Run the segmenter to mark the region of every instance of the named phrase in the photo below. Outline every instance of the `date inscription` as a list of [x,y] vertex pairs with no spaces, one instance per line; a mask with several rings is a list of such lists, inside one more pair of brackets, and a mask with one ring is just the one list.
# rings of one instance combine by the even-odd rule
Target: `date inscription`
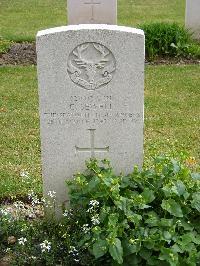
[[69,100],[65,104],[62,112],[54,111],[46,112],[42,115],[44,119],[48,125],[68,125],[66,124],[82,125],[86,124],[87,125],[94,124],[98,125],[100,124],[104,124],[112,122],[123,123],[136,123],[142,120],[142,114],[138,113],[134,113],[127,111],[127,106],[126,101],[124,103],[124,108],[126,111],[122,112],[121,111],[117,112],[113,105],[113,100],[111,95],[101,96],[103,95],[96,96],[92,95],[86,96],[82,96],[72,95]]

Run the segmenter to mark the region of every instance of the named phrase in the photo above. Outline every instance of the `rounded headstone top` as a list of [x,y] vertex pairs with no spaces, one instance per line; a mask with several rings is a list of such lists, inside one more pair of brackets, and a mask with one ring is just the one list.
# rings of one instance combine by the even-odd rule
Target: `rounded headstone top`
[[71,31],[90,30],[105,30],[122,32],[126,32],[144,36],[144,31],[140,29],[130,27],[113,25],[101,24],[80,24],[78,25],[73,25],[57,27],[39,31],[37,34],[37,37],[52,34],[63,32]]

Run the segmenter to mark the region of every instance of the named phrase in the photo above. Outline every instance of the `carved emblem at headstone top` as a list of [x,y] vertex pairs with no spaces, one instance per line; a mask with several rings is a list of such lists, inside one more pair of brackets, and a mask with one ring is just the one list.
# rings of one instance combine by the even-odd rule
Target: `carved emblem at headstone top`
[[68,60],[68,72],[71,79],[74,83],[85,89],[90,90],[95,90],[109,83],[112,79],[114,73],[116,69],[116,61],[111,51],[106,47],[104,45],[92,42],[91,42],[81,44],[74,49],[70,54]]

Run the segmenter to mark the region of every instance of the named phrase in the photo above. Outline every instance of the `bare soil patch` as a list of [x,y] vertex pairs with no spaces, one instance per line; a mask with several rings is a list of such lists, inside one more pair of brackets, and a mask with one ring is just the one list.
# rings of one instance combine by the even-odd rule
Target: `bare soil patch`
[[187,58],[175,57],[173,58],[158,58],[153,61],[148,62],[147,60],[146,63],[146,64],[155,65],[182,65],[195,64],[199,65],[200,63],[200,59]]
[[7,53],[1,54],[0,55],[0,66],[9,65],[36,65],[37,60],[36,59],[36,47],[35,43],[29,43],[25,42],[27,43],[15,43],[11,45],[11,47]]

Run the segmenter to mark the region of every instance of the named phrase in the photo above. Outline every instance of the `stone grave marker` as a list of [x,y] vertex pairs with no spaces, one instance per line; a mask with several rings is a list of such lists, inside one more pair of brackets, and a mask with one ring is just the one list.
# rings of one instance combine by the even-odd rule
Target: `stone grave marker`
[[126,174],[132,171],[135,164],[141,166],[143,161],[143,115],[144,101],[143,97],[144,83],[144,35],[142,30],[127,27],[104,25],[89,25],[88,24],[61,27],[40,31],[37,36],[37,54],[40,108],[40,118],[42,161],[44,188],[44,194],[53,190],[57,192],[58,204],[67,200],[65,180],[71,178],[74,173],[85,170],[85,160],[95,156],[100,159],[109,158],[117,174],[121,172]]
[[186,15],[185,22],[186,28],[190,30],[193,35],[194,39],[199,39],[200,41],[200,0],[186,0]]
[[68,12],[68,24],[70,25],[83,24],[117,24],[117,0],[68,0],[67,8]]

